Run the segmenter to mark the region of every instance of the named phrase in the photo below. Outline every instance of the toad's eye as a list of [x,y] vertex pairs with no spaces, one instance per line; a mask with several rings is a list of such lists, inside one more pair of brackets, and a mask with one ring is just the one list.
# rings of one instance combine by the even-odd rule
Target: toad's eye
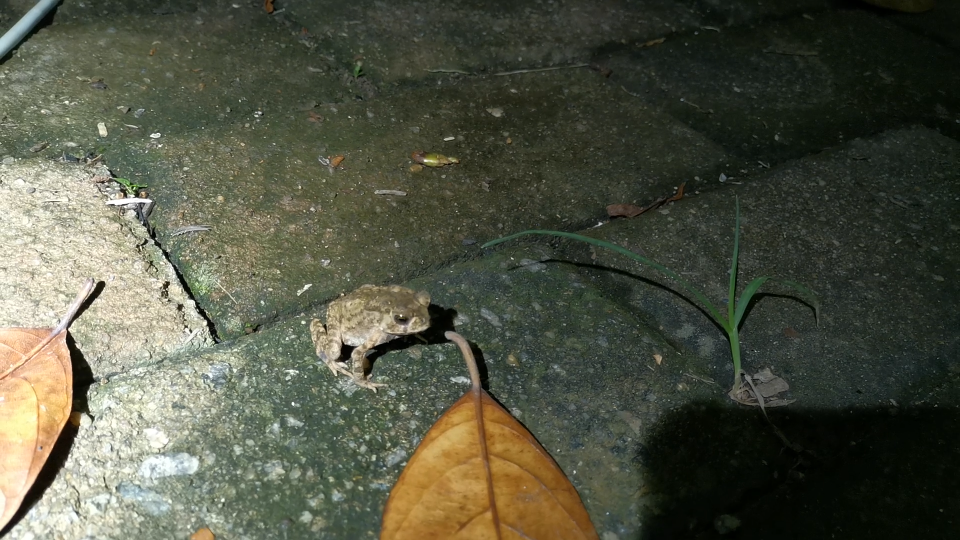
[[407,316],[398,314],[393,316],[396,323],[403,324],[405,324],[409,322],[409,318]]

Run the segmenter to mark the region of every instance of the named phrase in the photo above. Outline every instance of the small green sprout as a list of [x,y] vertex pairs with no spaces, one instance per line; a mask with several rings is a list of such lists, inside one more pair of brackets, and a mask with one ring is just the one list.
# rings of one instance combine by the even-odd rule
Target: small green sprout
[[365,75],[363,68],[363,60],[356,60],[353,69],[353,77],[356,79],[360,77]]
[[674,271],[648,258],[609,242],[572,233],[546,230],[528,230],[491,241],[481,246],[484,248],[530,234],[559,236],[591,244],[609,249],[652,267],[674,280],[687,292],[692,295],[714,320],[727,334],[730,344],[734,370],[734,381],[729,396],[736,401],[740,401],[742,378],[739,329],[749,304],[760,287],[767,282],[778,282],[794,289],[800,293],[801,297],[792,297],[813,307],[816,320],[819,324],[819,302],[815,294],[808,288],[798,283],[769,276],[758,277],[749,283],[743,291],[739,299],[736,299],[737,272],[739,249],[739,229],[740,219],[739,200],[736,204],[736,226],[734,234],[734,243],[729,282],[729,292],[726,317],[701,293]]
[[139,190],[144,189],[148,187],[148,185],[135,183],[127,179],[118,177],[112,179],[122,186],[127,193],[131,195],[135,195]]

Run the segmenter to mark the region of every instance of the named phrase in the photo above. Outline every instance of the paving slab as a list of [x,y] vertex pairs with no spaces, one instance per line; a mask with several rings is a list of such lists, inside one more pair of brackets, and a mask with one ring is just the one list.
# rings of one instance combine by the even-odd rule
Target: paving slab
[[[66,144],[106,156],[114,173],[147,185],[158,205],[152,218],[157,240],[178,267],[188,288],[225,338],[334,297],[363,282],[403,280],[476,253],[469,243],[500,231],[526,227],[578,227],[602,217],[605,204],[670,191],[700,170],[718,168],[725,155],[714,144],[625,94],[590,69],[465,80],[449,74],[431,84],[369,102],[343,98],[357,80],[343,82],[322,58],[297,45],[296,36],[270,34],[266,15],[221,4],[182,15],[121,13],[107,20],[70,19],[40,32],[5,69],[17,88],[48,83],[50,90],[7,119],[18,130],[8,144],[21,150],[47,140],[46,157],[62,156]],[[444,169],[410,173],[412,151],[438,151],[458,157],[462,163]],[[39,61],[66,39],[82,51],[78,59],[55,54],[52,61]],[[210,232],[173,237],[172,233],[191,225],[209,225]],[[345,160],[332,172],[317,159],[345,156]],[[92,140],[98,122],[105,123],[108,136]],[[259,65],[239,64],[249,57],[259,57]],[[239,33],[242,42],[226,38]]]
[[[912,17],[814,2],[564,2],[503,3],[482,10],[477,3],[282,3],[271,17],[259,1],[170,2],[145,8],[134,2],[67,3],[0,66],[0,235],[15,264],[0,265],[4,324],[51,326],[86,274],[105,283],[73,328],[80,426],[68,428],[30,499],[3,538],[185,538],[203,525],[225,538],[375,538],[386,495],[425,431],[466,389],[462,360],[440,331],[455,328],[476,344],[491,393],[532,431],[572,479],[603,539],[719,536],[739,520],[738,536],[949,537],[955,529],[958,378],[958,162],[956,42],[942,24],[957,13],[953,5]],[[722,305],[725,299],[735,197],[742,209],[741,276],[775,274],[809,284],[823,299],[819,326],[809,307],[774,293],[757,299],[742,328],[745,369],[771,368],[790,383],[794,404],[769,416],[789,442],[778,438],[756,409],[738,407],[724,396],[733,376],[725,337],[703,315],[640,265],[569,242],[521,241],[493,251],[478,248],[486,240],[527,228],[557,228],[597,235],[670,264]],[[327,301],[362,284],[400,282],[432,293],[434,325],[424,344],[405,339],[375,358],[374,377],[390,386],[376,395],[335,377],[315,358],[306,327]],[[142,183],[158,206],[143,229],[129,212],[104,209],[103,200],[119,191],[110,174]],[[685,180],[688,198],[635,219],[607,221],[608,203],[646,203],[673,192]],[[414,172],[409,153],[421,149],[459,156],[459,165]],[[582,63],[584,67],[503,75],[495,72]],[[3,23],[28,2],[0,6]],[[53,163],[80,158],[110,167]],[[318,161],[339,155],[346,159],[333,169]],[[207,323],[225,341],[213,346]],[[175,234],[196,224],[210,231]]]
[[954,2],[940,2],[935,9],[924,14],[901,13],[888,11],[880,13],[885,19],[924,35],[931,39],[946,45],[955,50],[960,50],[960,37],[955,30],[960,22],[960,5]]
[[[636,509],[642,478],[634,464],[634,441],[658,417],[658,409],[679,400],[676,369],[667,370],[660,381],[651,379],[648,369],[623,359],[642,358],[652,362],[654,352],[672,358],[670,351],[631,316],[584,284],[574,268],[536,263],[516,270],[514,261],[544,257],[544,249],[521,249],[450,268],[439,275],[409,285],[430,287],[435,303],[437,328],[423,345],[412,342],[375,360],[376,381],[390,385],[376,394],[334,375],[314,356],[305,315],[205,352],[174,357],[161,364],[130,370],[90,389],[88,412],[71,442],[64,466],[40,500],[13,530],[9,538],[40,537],[56,529],[66,538],[185,537],[204,525],[229,538],[375,538],[385,497],[425,431],[468,387],[465,367],[457,349],[436,339],[441,329],[455,327],[480,348],[490,391],[540,439],[569,474],[601,530],[636,532],[639,525]],[[569,312],[582,314],[571,322]]]
[[107,198],[98,188],[98,182],[110,176],[104,168],[32,160],[0,164],[0,247],[5,255],[0,262],[0,327],[54,327],[88,276],[100,282],[89,305],[70,330],[78,351],[78,378],[83,385],[147,362],[156,362],[180,350],[194,350],[213,344],[208,323],[197,311],[195,303],[183,289],[175,270],[133,215],[105,204]]
[[277,21],[300,34],[300,40],[316,51],[334,58],[346,69],[358,64],[377,82],[381,93],[394,93],[412,85],[430,84],[434,78],[428,73],[458,73],[462,75],[477,75],[535,68],[546,68],[588,62],[597,51],[609,48],[611,44],[638,43],[711,25],[734,25],[806,11],[820,11],[829,4],[818,0],[802,0],[766,3],[743,1],[716,3],[653,0],[642,2],[611,1],[600,3],[588,1],[544,2],[401,1],[388,3],[364,0],[346,6],[330,1],[289,4],[275,14]]
[[[736,185],[709,199],[690,197],[645,219],[618,222],[597,230],[601,237],[652,257],[694,282],[719,306],[726,306],[735,199],[740,199],[742,227],[740,265],[741,286],[762,275],[772,275],[806,284],[821,297],[822,314],[819,328],[808,305],[780,297],[766,297],[750,308],[742,328],[746,370],[771,366],[799,388],[817,387],[815,407],[882,406],[892,402],[922,404],[930,382],[952,372],[960,321],[953,314],[960,291],[957,284],[960,193],[957,182],[958,144],[926,128],[891,131],[872,139],[858,139],[832,151],[783,165],[760,179]],[[599,273],[597,279],[610,284],[609,292],[647,313],[674,313],[661,322],[672,341],[703,356],[714,356],[710,377],[733,382],[723,333],[694,307],[661,288],[639,289],[616,273]],[[642,267],[599,249],[589,261],[635,273]],[[656,275],[644,270],[638,275],[661,281]],[[790,289],[772,287],[770,293],[784,294]],[[750,351],[762,351],[754,364]]]
[[960,102],[954,89],[960,86],[960,73],[954,68],[960,61],[957,49],[923,38],[868,9],[857,8],[796,15],[779,20],[697,32],[669,38],[660,45],[628,44],[622,50],[593,59],[613,70],[613,79],[634,95],[705,134],[739,160],[746,172],[727,172],[727,176],[756,174],[763,165],[814,153],[852,139],[919,122],[955,137],[960,135]]
[[[164,232],[191,223],[212,225],[210,233],[164,241],[195,294],[225,336],[335,296],[362,283],[405,280],[456,260],[476,256],[478,239],[525,227],[578,227],[602,218],[604,206],[611,200],[631,200],[646,192],[671,193],[678,182],[701,168],[718,166],[723,154],[680,125],[639,108],[627,109],[612,99],[616,92],[589,74],[541,74],[534,82],[495,80],[445,88],[417,90],[372,104],[343,104],[326,113],[323,135],[298,144],[300,174],[286,167],[287,152],[269,150],[275,138],[254,139],[243,149],[245,137],[239,139],[230,156],[248,159],[265,149],[264,164],[228,177],[217,173],[227,155],[210,146],[223,144],[223,138],[192,142],[187,148],[174,139],[166,145],[189,161],[191,170],[173,195],[157,194],[163,208],[154,221]],[[457,156],[462,163],[442,169],[410,173],[409,153],[419,148]],[[316,163],[317,148],[327,149],[322,155],[346,155],[343,165],[332,173]],[[493,106],[503,111],[499,119],[485,110]],[[670,153],[666,148],[684,147],[683,156]],[[435,103],[428,111],[418,108],[420,103]]]
[[[491,393],[536,435],[572,479],[603,539],[650,538],[688,533],[712,538],[715,521],[726,513],[742,521],[744,534],[756,537],[794,527],[827,501],[838,506],[810,531],[842,530],[851,538],[870,538],[876,529],[856,525],[879,504],[888,509],[884,523],[938,538],[951,529],[950,433],[956,433],[958,322],[952,315],[958,291],[952,279],[960,247],[954,240],[960,143],[919,127],[852,142],[834,151],[781,166],[765,178],[683,200],[657,212],[587,231],[664,261],[718,300],[724,297],[734,196],[743,202],[741,273],[746,276],[770,273],[802,281],[821,294],[824,315],[818,328],[809,308],[783,297],[763,297],[751,308],[742,331],[747,370],[770,367],[789,381],[795,404],[770,416],[795,447],[788,451],[755,409],[738,407],[724,396],[732,375],[725,341],[702,313],[668,290],[644,280],[655,277],[619,258],[571,244],[523,243],[415,279],[407,285],[432,292],[434,325],[423,344],[409,339],[374,359],[374,380],[390,385],[376,395],[334,375],[315,358],[306,327],[322,310],[309,311],[229,343],[132,369],[90,386],[81,426],[65,440],[62,468],[43,485],[43,495],[10,532],[9,538],[41,537],[56,531],[65,538],[185,537],[204,525],[229,538],[376,537],[382,507],[390,488],[425,431],[467,388],[460,355],[439,337],[443,330],[455,328],[477,346]],[[917,425],[942,433],[943,445],[920,441]],[[912,502],[925,493],[942,499],[936,507]],[[871,460],[888,473],[872,481]]]
[[[960,143],[923,127],[887,132],[871,139],[859,139],[822,154],[787,163],[761,177],[704,196],[687,198],[651,215],[616,222],[588,233],[652,258],[680,273],[725,311],[736,199],[741,204],[740,291],[754,277],[773,275],[803,283],[819,294],[822,312],[818,327],[811,308],[785,296],[791,289],[773,286],[750,307],[740,330],[744,369],[753,374],[766,367],[789,382],[794,403],[783,410],[771,410],[771,417],[787,437],[805,449],[787,471],[733,481],[721,474],[750,467],[739,455],[749,443],[741,445],[732,431],[708,426],[737,420],[730,410],[696,402],[670,410],[658,425],[664,430],[642,438],[651,473],[645,477],[659,504],[644,523],[643,539],[694,533],[703,539],[718,536],[713,521],[726,512],[742,518],[744,536],[761,539],[796,530],[804,538],[841,530],[849,537],[908,536],[920,528],[931,537],[947,538],[957,525],[947,513],[956,508],[949,446],[956,428],[960,321],[957,317],[960,210]],[[709,379],[728,390],[734,377],[726,335],[700,310],[674,292],[679,287],[650,268],[604,250],[566,243],[557,253],[589,270],[587,282],[661,332],[683,357],[697,357],[683,372],[698,376],[689,385]],[[924,480],[906,480],[915,472]],[[917,504],[921,496],[932,502]]]

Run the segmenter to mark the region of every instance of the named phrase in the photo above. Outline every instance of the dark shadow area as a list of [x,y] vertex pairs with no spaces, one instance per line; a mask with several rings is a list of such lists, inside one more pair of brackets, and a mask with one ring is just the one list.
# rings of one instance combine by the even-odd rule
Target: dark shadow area
[[804,447],[800,453],[784,448],[757,410],[738,409],[715,404],[693,403],[665,414],[654,428],[637,458],[648,472],[642,509],[643,539],[686,538],[719,538],[717,519],[723,515],[733,516],[740,524],[724,538],[751,539],[801,539],[954,538],[960,527],[960,417],[956,410],[927,407],[841,411],[785,410],[770,411],[772,421],[793,443]]
[[106,286],[105,282],[101,281],[95,281],[93,287],[88,296],[84,300],[77,310],[74,316],[74,320],[79,319],[104,291]]
[[[430,317],[430,327],[419,334],[428,344],[449,343],[444,334],[448,331],[456,331],[454,321],[457,315],[457,311],[452,308],[444,308],[435,304],[431,304],[428,309]],[[477,349],[473,353],[478,354]]]
[[70,352],[73,368],[73,411],[85,412],[89,410],[87,396],[90,386],[97,381],[89,364],[84,358],[81,351],[77,347],[76,343],[72,335],[67,335],[67,345]]

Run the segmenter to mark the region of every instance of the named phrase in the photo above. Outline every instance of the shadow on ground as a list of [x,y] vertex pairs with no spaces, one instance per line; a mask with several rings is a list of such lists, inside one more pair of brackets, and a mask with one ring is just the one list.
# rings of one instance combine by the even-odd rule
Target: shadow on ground
[[771,419],[792,442],[804,448],[800,453],[784,448],[758,412],[712,405],[691,403],[665,415],[637,458],[649,471],[645,488],[654,502],[641,511],[644,526],[641,538],[718,538],[723,514],[733,516],[740,522],[734,537],[740,539],[783,538],[950,538],[956,532],[960,501],[960,477],[957,462],[957,449],[960,445],[960,418],[956,411],[930,407],[905,410],[897,408],[842,411],[787,410],[771,411]]

